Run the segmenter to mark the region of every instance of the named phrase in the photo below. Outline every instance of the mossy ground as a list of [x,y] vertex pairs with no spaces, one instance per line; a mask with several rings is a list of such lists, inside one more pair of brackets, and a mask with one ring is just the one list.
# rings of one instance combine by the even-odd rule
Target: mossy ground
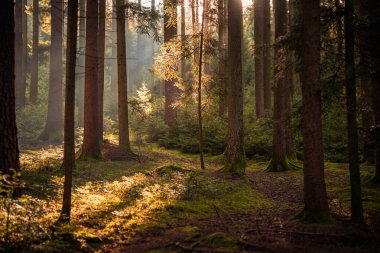
[[[200,171],[197,155],[184,155],[178,152],[157,148],[154,144],[134,149],[139,151],[140,159],[113,161],[106,154],[103,160],[77,161],[76,167],[73,173],[73,205],[70,225],[58,226],[53,225],[59,217],[63,185],[63,170],[61,166],[62,147],[52,146],[37,150],[28,150],[23,146],[22,158],[23,180],[27,183],[24,191],[25,197],[13,205],[11,231],[13,235],[10,241],[15,248],[28,245],[30,251],[57,251],[61,252],[102,250],[107,251],[147,252],[153,250],[160,250],[164,241],[169,250],[200,246],[221,251],[237,251],[250,248],[239,239],[246,231],[253,228],[257,230],[270,228],[275,229],[286,224],[293,224],[292,218],[302,210],[302,170],[271,173],[264,172],[269,162],[264,160],[247,160],[246,178],[235,178],[219,171],[223,166],[222,157],[206,157],[207,172]],[[326,178],[332,211],[336,215],[345,216],[349,209],[348,169],[343,164],[326,164]],[[364,207],[367,218],[371,213],[379,215],[380,197],[378,193],[379,189],[365,184],[373,172],[373,167],[367,166],[362,169]],[[280,236],[280,240],[274,243],[284,246],[284,238]],[[148,237],[153,243],[143,243]]]

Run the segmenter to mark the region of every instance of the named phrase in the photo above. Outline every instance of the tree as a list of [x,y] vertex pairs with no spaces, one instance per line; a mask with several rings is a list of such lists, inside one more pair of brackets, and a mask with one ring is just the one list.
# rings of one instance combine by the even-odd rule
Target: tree
[[329,220],[329,212],[327,198],[326,187],[324,179],[324,164],[323,155],[322,132],[321,103],[320,70],[320,0],[311,0],[309,1],[302,1],[302,10],[303,22],[301,36],[301,52],[300,50],[301,66],[302,96],[302,115],[303,119],[302,129],[304,152],[304,209],[299,216],[300,219],[309,222],[325,222]]
[[98,92],[98,0],[87,0],[86,5],[86,42],[85,65],[85,80],[84,113],[84,134],[81,158],[85,158],[87,157],[98,158],[101,156],[100,145],[99,127]]
[[[177,24],[176,0],[164,0],[164,43],[166,43],[173,39],[177,34]],[[165,121],[169,128],[173,129],[175,125],[176,119],[177,110],[173,106],[174,101],[175,103],[176,97],[177,89],[175,85],[175,81],[171,79],[169,80],[165,80]]]
[[375,154],[376,166],[375,175],[372,181],[375,184],[380,185],[380,143],[378,134],[380,127],[380,99],[379,101],[380,93],[380,68],[379,70],[380,62],[380,47],[377,45],[380,40],[380,33],[379,29],[380,25],[380,19],[379,15],[380,7],[380,2],[375,0],[367,0],[366,2],[368,9],[369,31],[369,46],[371,53],[371,66],[372,92],[372,109],[374,113],[374,127],[376,146]]
[[272,158],[267,170],[270,171],[282,171],[291,169],[293,167],[289,160],[292,152],[292,148],[290,143],[292,139],[290,131],[290,92],[288,80],[285,72],[286,67],[284,63],[281,59],[286,59],[287,53],[287,49],[281,45],[281,39],[286,34],[287,18],[286,0],[274,0],[275,16],[275,37],[276,41],[275,56],[278,60],[274,70],[275,74],[275,85],[273,89],[274,93],[273,122]]
[[[202,64],[203,54],[205,23],[205,18],[206,8],[203,8],[202,15],[202,21],[200,35],[200,41],[199,58],[199,62],[198,69],[199,67],[198,78],[198,89],[197,87],[198,95],[198,118],[199,144],[200,160],[201,170],[205,170],[204,156],[203,151],[203,135],[202,114]],[[206,1],[208,0],[204,0],[204,6],[206,6]]]
[[258,119],[264,117],[264,54],[263,50],[264,40],[264,36],[263,29],[264,31],[263,14],[263,0],[254,0],[254,37],[255,55],[254,59],[255,63],[254,65],[255,71],[255,90],[256,116]]
[[39,45],[39,1],[37,0],[33,0],[33,35],[32,50],[31,71],[30,95],[30,102],[33,104],[37,103],[38,95],[38,59],[39,49],[38,51]]
[[227,0],[218,0],[218,39],[220,54],[218,64],[218,74],[220,90],[219,103],[219,116],[224,116],[227,104],[227,91],[226,86],[227,74],[226,76],[227,70],[227,50],[228,30],[227,26],[228,24],[227,19],[228,21],[227,14]]
[[242,65],[242,25],[243,21],[242,16],[242,4],[241,0],[228,0],[228,50],[228,67],[229,71],[228,90],[228,133],[227,150],[226,154],[227,158],[226,163],[223,170],[236,175],[244,175],[246,164],[244,148],[244,136],[243,113],[243,90]]
[[20,171],[19,156],[16,121],[15,102],[15,35],[14,4],[13,0],[7,0],[2,2],[2,8],[0,8],[0,29],[2,32],[2,36],[0,36],[0,119],[2,123],[0,126],[0,172],[6,174],[11,174],[11,168],[18,172]]
[[63,25],[64,15],[63,11],[64,5],[62,0],[51,0],[51,36],[50,59],[49,87],[48,98],[48,113],[45,128],[39,139],[46,141],[51,141],[58,142],[62,140],[63,118],[62,104],[63,94],[62,87],[63,65]]
[[263,27],[264,25],[263,32],[263,37],[264,35],[263,42],[263,62],[264,60],[263,67],[263,76],[264,96],[264,109],[267,110],[271,109],[272,105],[272,97],[271,74],[271,22],[270,0],[263,0]]
[[[112,25],[111,23],[112,30],[111,34],[112,42],[112,50],[111,71],[111,96],[113,97],[117,97],[117,87],[118,83],[117,78],[117,38],[116,33],[117,35],[117,27],[116,29],[117,24],[116,9],[116,4],[115,0],[113,0],[112,11]],[[115,99],[111,100],[112,105],[113,109],[117,107],[117,101],[118,100]]]
[[23,72],[24,70],[23,66],[24,60],[23,62],[24,42],[23,37],[25,37],[24,30],[23,21],[25,20],[24,15],[25,17],[24,6],[24,0],[17,0],[15,3],[15,61],[15,86],[16,94],[15,92],[16,100],[16,107],[24,107],[25,103],[25,93],[26,85],[23,81],[23,76],[24,76]]
[[99,87],[98,94],[99,98],[98,99],[99,113],[98,111],[99,119],[99,131],[100,141],[103,142],[103,126],[104,116],[103,112],[104,106],[104,69],[105,63],[104,65],[105,46],[106,14],[106,0],[99,0],[99,20],[98,43],[98,83]]
[[[185,38],[186,34],[186,27],[185,4],[185,0],[181,0],[181,15],[180,22],[182,41],[182,45],[184,45],[186,40]],[[181,66],[181,76],[183,81],[187,80],[186,79],[186,58],[182,56],[180,64]]]
[[65,113],[64,136],[64,161],[63,163],[65,171],[64,189],[63,196],[63,202],[60,220],[65,221],[70,221],[71,205],[72,175],[73,168],[75,167],[75,86],[76,64],[77,39],[78,19],[78,0],[69,0],[68,5],[68,14],[67,37],[66,66],[66,81],[65,104]]
[[347,117],[348,145],[348,151],[350,176],[351,194],[351,220],[358,222],[363,222],[363,215],[361,193],[360,173],[358,151],[358,144],[357,121],[356,117],[357,111],[356,91],[355,68],[355,49],[354,26],[354,13],[353,0],[345,0],[345,11],[344,15],[345,25],[345,79],[346,95]]
[[119,132],[119,147],[129,154],[133,154],[131,150],[129,132],[128,104],[127,72],[126,49],[126,35],[125,26],[126,28],[125,8],[126,8],[124,0],[117,0],[116,3],[117,29],[117,51],[118,73],[118,110]]
[[86,33],[85,35],[86,29],[86,18],[85,20],[86,12],[86,0],[80,0],[80,4],[79,33],[79,52],[77,70],[77,77],[78,97],[77,101],[78,105],[78,126],[83,128],[84,124],[84,89],[85,83],[84,85],[85,67],[85,57]]

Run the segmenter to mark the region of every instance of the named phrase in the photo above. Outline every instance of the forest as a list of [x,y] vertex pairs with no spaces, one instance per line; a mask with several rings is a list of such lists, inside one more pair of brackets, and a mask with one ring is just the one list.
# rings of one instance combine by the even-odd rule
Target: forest
[[0,25],[0,252],[128,252],[173,253],[200,252],[233,253],[237,252],[280,253],[380,253],[380,1],[372,0],[1,0]]

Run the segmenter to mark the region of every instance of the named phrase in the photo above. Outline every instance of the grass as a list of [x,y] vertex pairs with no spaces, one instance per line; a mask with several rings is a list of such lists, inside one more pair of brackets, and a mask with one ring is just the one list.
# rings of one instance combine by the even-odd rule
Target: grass
[[[124,243],[131,239],[136,232],[152,229],[163,229],[180,221],[200,217],[215,217],[220,209],[226,212],[237,212],[261,210],[271,211],[276,204],[259,192],[251,182],[243,178],[232,178],[218,172],[222,166],[221,156],[208,156],[206,160],[207,164],[207,172],[203,172],[198,168],[198,155],[185,155],[175,151],[163,149],[153,145],[140,150],[146,157],[140,161],[116,161],[98,160],[78,161],[73,174],[73,192],[71,224],[60,227],[54,226],[61,208],[64,174],[61,166],[62,148],[53,146],[38,150],[23,150],[22,155],[23,179],[26,183],[24,197],[11,203],[11,236],[7,242],[15,248],[30,244],[35,251],[47,251],[55,249],[71,251],[69,249],[92,250],[100,243]],[[326,180],[328,192],[332,199],[330,204],[343,206],[345,210],[349,210],[349,176],[347,166],[343,164],[326,163]],[[364,208],[366,212],[378,212],[380,205],[379,189],[365,184],[371,177],[374,169],[370,166],[362,166]],[[268,161],[260,160],[247,160],[247,173],[263,172],[268,165]],[[4,231],[6,214],[3,202],[0,206],[0,231]],[[302,170],[283,172],[302,180]],[[0,242],[4,242],[5,232],[0,232]],[[188,227],[191,233],[197,228]]]

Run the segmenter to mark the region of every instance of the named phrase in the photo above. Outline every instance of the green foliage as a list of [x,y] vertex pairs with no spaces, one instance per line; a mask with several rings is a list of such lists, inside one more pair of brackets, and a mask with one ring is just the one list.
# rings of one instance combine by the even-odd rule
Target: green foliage
[[17,118],[18,136],[21,138],[30,139],[34,139],[40,134],[44,127],[46,119],[47,108],[46,105],[41,104],[37,105],[28,105],[18,111],[17,112]]

